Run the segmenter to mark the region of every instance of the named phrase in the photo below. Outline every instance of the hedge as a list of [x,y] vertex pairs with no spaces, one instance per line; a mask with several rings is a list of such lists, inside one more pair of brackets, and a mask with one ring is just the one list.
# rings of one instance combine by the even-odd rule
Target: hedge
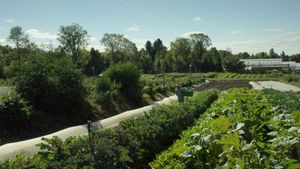
[[195,119],[207,109],[213,101],[217,99],[217,92],[212,90],[206,92],[198,93],[190,99],[184,104],[172,103],[171,105],[155,107],[153,110],[143,116],[123,122],[117,127],[110,129],[104,129],[92,133],[90,143],[87,136],[77,137],[70,137],[64,143],[57,137],[50,139],[43,139],[47,142],[40,145],[42,151],[30,158],[26,158],[19,155],[17,160],[5,160],[0,166],[0,168],[22,168],[26,167],[39,168],[107,168],[113,169],[116,168],[143,168],[147,167],[148,163],[153,160],[156,154],[165,149],[172,144],[174,140],[178,138],[181,131],[194,124]]

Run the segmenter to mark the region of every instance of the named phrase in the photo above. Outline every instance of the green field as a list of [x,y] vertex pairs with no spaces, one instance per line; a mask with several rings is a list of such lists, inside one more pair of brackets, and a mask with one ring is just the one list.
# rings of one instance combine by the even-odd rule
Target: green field
[[152,75],[154,74],[143,74],[142,79],[146,82],[151,83],[162,84],[166,83],[165,84],[172,87],[178,84],[178,85],[186,83],[190,81],[194,84],[196,84],[204,81],[205,80],[231,80],[252,81],[263,81],[270,80],[279,81],[291,84],[300,87],[300,74],[280,74],[282,73],[276,74],[249,74],[227,73],[220,73],[210,72],[208,73],[171,73]]

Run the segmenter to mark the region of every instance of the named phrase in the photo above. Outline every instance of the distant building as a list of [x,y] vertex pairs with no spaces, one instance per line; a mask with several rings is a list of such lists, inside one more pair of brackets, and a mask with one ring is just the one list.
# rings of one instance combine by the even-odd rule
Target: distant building
[[241,61],[246,65],[245,70],[265,69],[274,69],[287,70],[295,71],[300,71],[300,63],[298,63],[291,61],[282,61],[282,59],[281,58],[277,58],[275,59],[240,59],[240,61]]

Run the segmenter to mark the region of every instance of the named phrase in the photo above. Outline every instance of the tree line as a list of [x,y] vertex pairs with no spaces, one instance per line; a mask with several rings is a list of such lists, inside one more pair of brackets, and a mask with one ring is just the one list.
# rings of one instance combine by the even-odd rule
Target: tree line
[[41,48],[33,42],[30,42],[28,35],[22,29],[22,27],[18,26],[11,28],[10,33],[7,39],[14,44],[14,47],[8,46],[0,46],[0,53],[1,77],[9,77],[13,75],[13,69],[15,65],[19,65],[26,60],[29,55],[40,53],[46,54],[50,57],[67,57],[88,76],[97,75],[107,68],[112,64],[131,62],[135,64],[144,73],[184,72],[218,72],[227,71],[238,72],[243,70],[244,66],[238,59],[257,58],[281,58],[285,61],[293,61],[300,62],[300,54],[286,55],[283,51],[281,54],[277,54],[274,49],[270,49],[269,53],[263,52],[252,55],[246,52],[234,54],[227,50],[218,50],[214,47],[211,47],[211,39],[206,35],[202,33],[196,33],[192,34],[188,37],[179,37],[170,43],[170,48],[168,49],[159,38],[152,42],[146,40],[144,48],[138,50],[137,45],[122,34],[105,33],[99,43],[105,46],[105,51],[101,52],[93,48],[89,51],[85,48],[88,44],[89,36],[87,31],[83,27],[74,23],[70,25],[60,27],[57,39],[59,43],[57,47],[46,50]]

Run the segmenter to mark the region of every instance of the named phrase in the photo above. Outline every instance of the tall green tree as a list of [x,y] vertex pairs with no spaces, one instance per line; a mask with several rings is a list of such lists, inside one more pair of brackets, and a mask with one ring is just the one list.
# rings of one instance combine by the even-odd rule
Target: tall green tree
[[209,36],[202,33],[194,33],[190,35],[190,39],[192,40],[195,45],[196,43],[197,42],[201,42],[197,44],[201,44],[203,45],[203,49],[204,48],[211,46],[211,39],[208,37]]
[[280,53],[280,57],[281,57],[283,61],[289,61],[289,56],[284,53],[286,52],[282,51],[281,55]]
[[61,26],[59,31],[57,40],[60,42],[63,48],[66,52],[71,54],[73,63],[77,63],[77,62],[79,58],[79,49],[82,47],[84,47],[89,44],[88,43],[89,36],[87,31],[83,29],[83,27],[78,24],[72,23],[74,24],[72,24],[68,26]]
[[162,41],[158,38],[158,39],[153,42],[153,52],[154,58],[156,56],[159,51],[161,51],[165,49],[165,46],[164,46]]
[[90,53],[90,58],[87,65],[85,69],[86,74],[90,76],[93,75],[97,75],[99,74],[104,70],[105,66],[105,62],[103,57],[102,57],[100,52],[99,51],[94,49],[95,48],[91,48]]
[[191,41],[187,38],[178,38],[173,42],[171,42],[170,47],[170,51],[172,54],[174,58],[175,62],[176,71],[181,72],[185,72],[189,71],[189,65],[190,65],[192,61],[190,57],[191,51]]
[[207,34],[206,35],[202,33],[194,33],[190,35],[191,47],[191,70],[194,71],[207,71],[210,69],[212,69],[211,66],[207,65],[211,63],[210,55],[206,55],[204,58],[205,51],[206,53],[206,48],[210,46],[211,45],[211,41]]
[[152,61],[153,63],[155,59],[155,53],[154,48],[151,42],[152,41],[146,41],[145,48],[146,51],[149,56],[151,57]]
[[224,69],[229,72],[235,72],[240,73],[244,71],[245,65],[244,63],[240,61],[238,57],[235,55],[226,55],[224,59],[223,57],[222,63],[223,62]]
[[14,26],[16,27],[12,27],[10,31],[10,36],[9,34],[8,40],[14,43],[17,49],[17,54],[18,62],[20,65],[21,61],[20,48],[25,46],[25,45],[29,43],[28,35],[26,34],[22,31],[22,27],[18,26]]
[[274,50],[272,47],[269,52],[269,57],[272,58],[278,58],[279,56]]
[[101,43],[106,47],[106,51],[110,54],[111,60],[112,63],[125,62],[131,59],[129,58],[131,57],[135,57],[137,54],[138,53],[136,45],[122,34],[111,34],[105,33],[103,36],[102,40],[101,38]]

